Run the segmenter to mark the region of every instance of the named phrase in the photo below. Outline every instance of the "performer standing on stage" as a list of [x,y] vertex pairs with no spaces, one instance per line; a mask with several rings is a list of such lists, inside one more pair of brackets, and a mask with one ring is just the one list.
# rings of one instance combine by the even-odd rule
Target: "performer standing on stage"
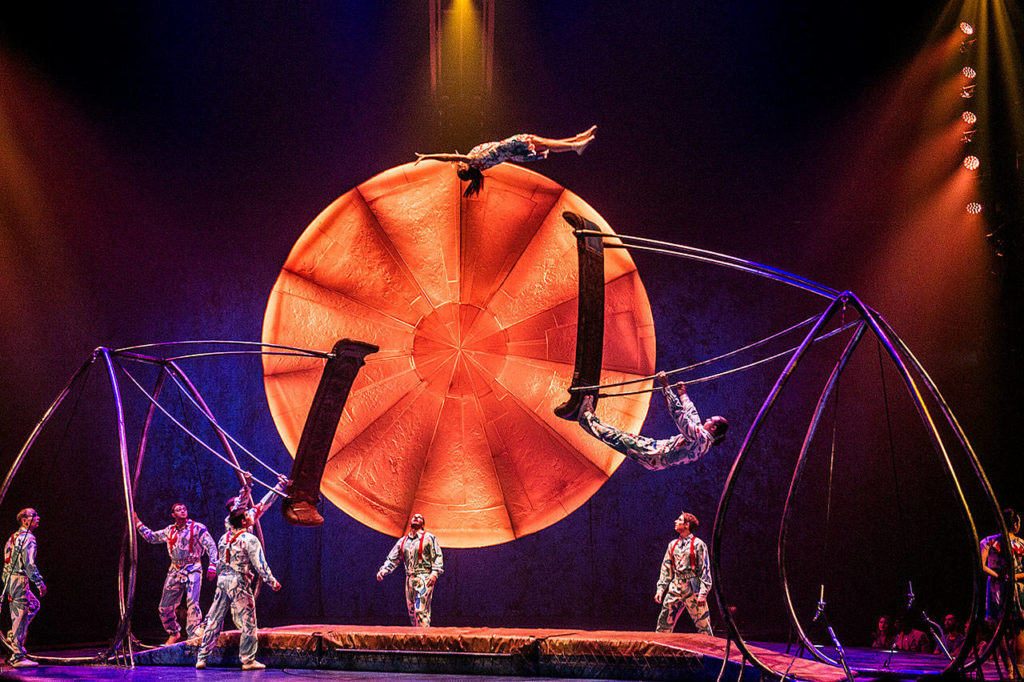
[[673,524],[679,536],[668,545],[662,564],[654,601],[662,605],[656,628],[656,632],[672,632],[684,606],[699,633],[712,635],[707,599],[712,583],[708,548],[705,543],[692,533],[700,523],[695,515],[683,511]]
[[418,164],[421,160],[437,160],[456,163],[458,178],[470,183],[463,195],[470,196],[479,192],[482,187],[483,179],[482,171],[506,161],[529,162],[547,158],[549,152],[563,152],[574,151],[580,155],[594,138],[597,125],[572,137],[559,139],[544,138],[533,134],[518,134],[500,141],[483,143],[472,148],[468,154],[450,153],[416,154]]
[[33,532],[38,526],[41,518],[33,508],[25,508],[18,512],[17,517],[20,527],[7,541],[4,548],[3,593],[8,598],[12,626],[7,636],[10,644],[13,648],[10,663],[17,668],[39,665],[27,657],[25,646],[28,628],[40,607],[40,603],[30,588],[29,582],[35,584],[41,596],[46,596],[47,589],[35,562],[37,549],[36,540]]
[[695,407],[687,394],[685,386],[682,382],[675,384],[675,391],[669,386],[665,372],[660,372],[657,376],[670,413],[680,433],[675,436],[660,440],[628,433],[602,422],[594,413],[595,398],[591,395],[586,396],[581,403],[579,422],[589,433],[650,470],[660,470],[677,464],[695,462],[709,451],[710,447],[723,443],[729,422],[722,416],[713,416],[702,423]]
[[443,572],[443,555],[435,536],[424,530],[425,521],[423,516],[417,513],[413,515],[410,521],[410,532],[399,539],[388,555],[387,559],[376,575],[377,581],[382,581],[386,575],[395,570],[401,559],[406,573],[405,593],[409,617],[412,625],[418,627],[429,627],[431,618],[431,603],[434,586],[438,576]]
[[[988,576],[986,602],[986,618],[994,626],[1002,616],[1003,609],[1010,608],[1007,641],[1014,652],[1014,661],[1019,673],[1024,677],[1024,541],[1018,535],[1021,525],[1021,518],[1012,508],[1003,509],[1003,518],[1009,532],[1010,552],[1004,551],[1002,534],[997,534],[984,538],[980,544],[983,570]],[[1005,645],[1001,643],[999,647],[1002,655],[1007,656]]]
[[196,637],[202,634],[202,615],[199,604],[202,569],[201,557],[205,552],[209,558],[207,578],[212,580],[216,577],[217,565],[217,551],[213,538],[204,524],[189,519],[186,504],[178,503],[171,507],[172,524],[158,531],[151,530],[136,516],[135,521],[136,529],[146,541],[152,544],[166,544],[171,561],[163,587],[158,612],[163,626],[168,635],[164,647],[182,640],[181,628],[174,611],[184,596],[186,601],[186,630],[189,638]]
[[239,653],[243,670],[258,670],[267,667],[255,659],[258,644],[254,594],[252,584],[254,573],[259,575],[274,591],[279,591],[282,587],[271,572],[266,562],[262,546],[257,537],[249,532],[252,523],[246,511],[236,510],[228,517],[232,530],[226,533],[218,542],[219,564],[216,593],[206,618],[206,627],[197,657],[196,669],[206,668],[206,661],[217,641],[223,626],[223,621],[229,608],[235,625],[241,631]]

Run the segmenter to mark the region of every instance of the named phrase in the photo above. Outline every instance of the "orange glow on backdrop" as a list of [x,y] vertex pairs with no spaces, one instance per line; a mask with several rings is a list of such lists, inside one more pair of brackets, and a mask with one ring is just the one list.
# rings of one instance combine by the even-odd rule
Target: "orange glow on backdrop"
[[[398,166],[363,183],[334,202],[307,228],[294,247],[271,293],[264,320],[263,341],[326,350],[342,337],[378,344],[354,383],[336,435],[321,487],[324,495],[352,517],[393,537],[403,533],[411,513],[420,512],[444,546],[484,546],[513,540],[556,523],[588,500],[618,467],[623,457],[551,411],[566,398],[574,366],[578,287],[575,237],[560,215],[569,209],[612,232],[603,219],[579,197],[539,174],[507,163],[488,170],[482,193],[467,200],[451,164],[428,162]],[[624,250],[606,251],[606,312],[603,383],[652,374],[655,360],[654,325],[647,297],[632,260]],[[265,356],[264,369],[267,397],[280,435],[293,457],[323,365],[305,358]],[[648,395],[608,398],[601,403],[602,417],[622,429],[639,431],[648,411]]]

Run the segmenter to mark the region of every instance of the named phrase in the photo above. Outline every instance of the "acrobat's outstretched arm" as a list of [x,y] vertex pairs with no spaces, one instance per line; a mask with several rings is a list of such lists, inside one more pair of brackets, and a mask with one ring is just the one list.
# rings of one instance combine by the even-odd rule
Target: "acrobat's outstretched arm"
[[472,161],[470,157],[466,155],[457,153],[442,153],[426,154],[416,153],[417,160],[414,165],[423,160],[436,160],[448,162],[467,162]]

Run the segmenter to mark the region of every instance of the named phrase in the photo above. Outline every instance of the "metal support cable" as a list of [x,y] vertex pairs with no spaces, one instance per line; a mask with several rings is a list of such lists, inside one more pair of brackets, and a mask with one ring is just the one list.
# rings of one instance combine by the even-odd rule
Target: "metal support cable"
[[[759,359],[745,365],[727,370],[718,373],[692,379],[685,381],[689,385],[703,383],[746,370],[790,355],[798,350],[800,346],[797,346],[764,358]],[[585,387],[570,388],[569,391],[580,391],[597,390],[655,379],[657,375],[629,381]],[[813,340],[814,344],[854,327],[857,323],[849,323],[845,325],[818,336]],[[615,397],[655,392],[661,390],[661,386],[640,390],[610,394],[601,397]]]
[[[163,413],[174,424],[212,454],[240,474],[248,473],[238,465],[222,455],[186,427],[174,417],[152,396],[145,389],[122,365],[117,364],[118,368],[127,376],[143,395]],[[269,485],[254,477],[253,481],[270,490],[274,490],[274,486]]]
[[[189,400],[200,412],[206,419],[211,426],[221,435],[229,440],[242,451],[272,474],[279,475],[277,471],[272,468],[256,455],[249,450],[241,443],[229,433],[220,426],[216,419],[195,400],[187,389],[182,384],[177,375],[177,372],[171,372],[170,376],[179,389],[180,393],[185,395]],[[176,369],[180,372],[180,367]]]
[[[708,365],[762,345],[770,341],[803,327],[815,320],[817,316],[813,316],[786,329],[754,342],[715,357],[708,359],[680,368],[665,371],[668,376],[694,370],[699,367]],[[654,379],[656,374],[644,377],[613,383],[603,384],[588,387],[570,388],[570,391],[592,390],[598,388],[607,388],[634,384]]]

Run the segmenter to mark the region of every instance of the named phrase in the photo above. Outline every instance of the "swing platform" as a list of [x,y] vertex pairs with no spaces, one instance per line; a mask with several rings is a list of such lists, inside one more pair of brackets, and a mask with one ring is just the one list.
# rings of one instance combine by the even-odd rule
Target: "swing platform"
[[[599,679],[687,680],[715,682],[726,654],[726,639],[698,634],[554,629],[473,628],[445,627],[428,628],[336,625],[296,625],[259,629],[259,659],[271,668],[324,669],[368,672]],[[755,649],[759,657],[782,670],[789,669],[789,678],[817,682],[837,682],[844,679],[842,672],[823,664],[764,649]],[[197,647],[185,642],[135,654],[134,659],[137,666],[193,666]],[[210,668],[238,668],[239,631],[225,631],[208,661]],[[723,679],[753,682],[762,678],[758,670],[743,661],[733,645]]]

